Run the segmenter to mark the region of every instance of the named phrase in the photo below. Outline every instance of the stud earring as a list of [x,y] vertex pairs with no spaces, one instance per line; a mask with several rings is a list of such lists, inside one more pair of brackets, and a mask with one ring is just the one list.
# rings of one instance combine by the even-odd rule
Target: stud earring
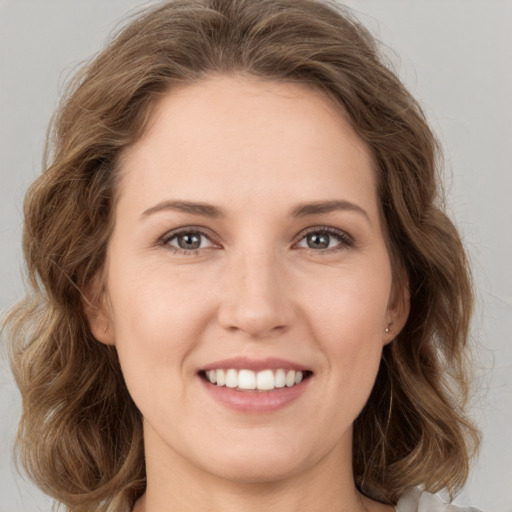
[[390,332],[390,328],[388,327],[385,328],[385,333],[389,333]]

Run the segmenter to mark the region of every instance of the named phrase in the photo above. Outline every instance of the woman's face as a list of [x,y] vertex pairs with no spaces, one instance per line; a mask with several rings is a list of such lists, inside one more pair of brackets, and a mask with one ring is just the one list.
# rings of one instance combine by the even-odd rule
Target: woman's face
[[350,466],[351,426],[369,396],[378,369],[383,345],[391,340],[403,324],[405,313],[393,309],[391,267],[379,214],[375,175],[369,150],[332,103],[321,94],[300,86],[231,76],[212,78],[170,93],[156,106],[144,136],[124,153],[120,164],[121,182],[106,266],[106,298],[102,312],[90,318],[93,332],[101,342],[115,344],[129,391],[144,418],[147,459],[166,461],[238,481],[268,481],[295,475],[332,459]]

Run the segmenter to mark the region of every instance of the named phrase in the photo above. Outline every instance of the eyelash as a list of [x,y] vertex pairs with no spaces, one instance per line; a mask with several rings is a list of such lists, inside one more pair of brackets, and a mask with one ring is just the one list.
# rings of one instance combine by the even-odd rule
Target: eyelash
[[344,231],[326,226],[318,226],[316,227],[308,228],[306,231],[301,233],[295,244],[300,242],[305,239],[308,235],[313,234],[328,235],[337,239],[339,243],[335,246],[331,248],[321,249],[304,248],[316,253],[330,254],[345,250],[354,246],[354,241],[353,237]]
[[172,246],[170,242],[181,235],[190,234],[197,234],[208,239],[211,242],[212,236],[202,228],[196,228],[192,226],[184,228],[178,229],[165,234],[159,241],[159,245],[165,246],[169,250],[174,254],[179,254],[187,256],[193,256],[197,255],[205,249],[197,249],[187,250]]
[[[322,249],[302,248],[316,254],[322,253],[329,254],[345,250],[354,246],[354,240],[352,236],[341,230],[325,226],[310,227],[305,231],[301,232],[299,238],[298,236],[292,245],[296,245],[302,241],[310,234],[328,235],[337,239],[339,243],[335,246],[331,248]],[[179,254],[187,256],[195,256],[199,254],[207,248],[203,248],[187,250],[171,246],[170,242],[181,235],[190,234],[195,234],[206,237],[213,245],[212,236],[202,228],[195,228],[192,226],[172,231],[166,234],[159,240],[159,245],[164,246],[175,254]]]

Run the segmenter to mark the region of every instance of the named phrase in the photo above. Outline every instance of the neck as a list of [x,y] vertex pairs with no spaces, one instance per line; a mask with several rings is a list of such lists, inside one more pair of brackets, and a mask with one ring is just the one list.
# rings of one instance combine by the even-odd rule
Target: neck
[[[328,510],[334,512],[373,512],[374,508],[369,504],[369,499],[357,492],[356,504],[352,503],[353,500],[347,500],[351,503],[343,502],[334,503],[331,505],[321,505],[317,503],[310,507],[304,508],[302,504],[298,504],[299,500],[295,500],[296,504],[290,504],[290,500],[286,500],[286,508],[281,505],[272,506],[271,503],[276,503],[281,500],[273,500],[267,496],[258,496],[258,500],[250,500],[250,503],[239,496],[235,499],[229,500],[233,506],[214,508],[213,509],[209,503],[208,507],[200,510],[252,510],[273,510],[279,508],[279,510],[286,510],[317,511],[319,506],[324,510]],[[148,505],[147,492],[138,500],[133,509],[133,512],[151,512],[157,505],[152,504],[155,500],[150,499],[150,504]],[[385,512],[392,512],[392,508],[386,507]],[[183,503],[183,499],[178,501]],[[167,510],[172,510],[168,506]],[[176,506],[170,505],[171,508]],[[189,508],[185,510],[193,510]],[[185,509],[179,509],[180,511]]]
[[251,481],[235,481],[205,472],[174,452],[146,450],[147,487],[145,495],[137,502],[133,512],[230,512],[254,512],[264,510],[268,512],[290,512],[298,510],[305,512],[324,510],[331,512],[373,512],[367,500],[362,498],[355,486],[352,473],[351,460],[351,438],[348,438],[321,460],[297,473],[287,475],[278,481],[265,481],[264,477]]
[[150,487],[133,508],[133,512],[169,512],[173,511],[188,512],[238,512],[242,510],[249,512],[260,512],[264,510],[268,512],[290,512],[300,510],[304,512],[311,512],[321,510],[332,512],[370,512],[366,505],[367,501],[355,488],[349,492],[329,492],[320,496],[307,493],[302,487],[299,491],[295,485],[288,488],[283,485],[265,486],[235,484],[223,489],[216,487],[215,494],[207,497],[207,492],[192,496],[182,488],[178,490],[173,486],[174,491],[173,497],[163,502],[163,496]]

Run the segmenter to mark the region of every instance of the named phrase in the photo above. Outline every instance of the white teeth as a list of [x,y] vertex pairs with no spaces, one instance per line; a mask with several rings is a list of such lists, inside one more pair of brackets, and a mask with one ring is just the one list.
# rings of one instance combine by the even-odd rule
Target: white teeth
[[295,371],[291,370],[286,374],[285,383],[287,387],[289,387],[293,386],[295,383]]
[[237,388],[241,390],[255,390],[268,391],[276,388],[291,387],[298,384],[303,380],[304,376],[302,371],[278,369],[275,372],[269,369],[256,372],[246,369],[237,370],[233,369],[225,370],[221,369],[205,371],[205,376],[210,383],[231,388]]
[[253,390],[257,388],[256,377],[255,372],[250,370],[240,370],[238,373],[238,386],[240,389]]
[[275,377],[275,387],[280,388],[284,387],[286,382],[286,375],[284,370],[279,368],[276,372]]
[[233,369],[228,369],[226,373],[225,381],[225,385],[230,388],[236,388],[238,385],[238,378],[237,371]]
[[271,390],[275,387],[274,382],[275,382],[274,377],[272,370],[265,370],[257,373],[256,379],[257,381],[257,389],[262,390]]

